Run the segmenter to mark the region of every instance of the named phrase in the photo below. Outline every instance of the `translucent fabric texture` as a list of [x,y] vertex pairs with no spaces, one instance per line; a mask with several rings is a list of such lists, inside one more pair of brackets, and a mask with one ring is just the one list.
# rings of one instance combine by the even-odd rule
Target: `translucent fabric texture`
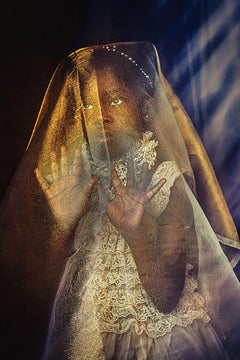
[[80,49],[70,55],[57,68],[46,92],[36,124],[25,154],[8,191],[1,210],[1,272],[4,300],[3,329],[10,339],[12,331],[20,339],[27,335],[32,341],[32,348],[27,343],[23,348],[25,356],[33,355],[49,359],[193,359],[227,359],[237,354],[240,340],[240,286],[232,268],[238,261],[240,245],[237,233],[213,170],[203,147],[180,102],[163,76],[155,47],[147,42],[101,45]]

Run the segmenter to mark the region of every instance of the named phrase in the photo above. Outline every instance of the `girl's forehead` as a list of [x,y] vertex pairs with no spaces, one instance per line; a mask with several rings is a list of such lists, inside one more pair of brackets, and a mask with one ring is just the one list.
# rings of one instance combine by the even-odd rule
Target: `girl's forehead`
[[122,79],[117,76],[111,68],[107,68],[102,71],[96,71],[94,70],[91,75],[87,81],[85,85],[85,96],[89,93],[94,94],[95,92],[98,93],[116,92],[127,91],[128,89],[126,85]]

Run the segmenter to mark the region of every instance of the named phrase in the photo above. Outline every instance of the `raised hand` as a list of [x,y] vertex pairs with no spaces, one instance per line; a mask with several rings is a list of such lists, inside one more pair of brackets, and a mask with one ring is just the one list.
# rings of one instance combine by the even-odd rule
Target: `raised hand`
[[81,162],[79,149],[76,149],[72,168],[71,170],[66,149],[63,145],[61,149],[60,166],[58,165],[56,153],[54,152],[51,153],[51,173],[52,181],[50,185],[43,177],[38,168],[35,169],[35,175],[48,201],[50,207],[59,227],[70,230],[84,214],[86,211],[87,202],[92,189],[98,178],[95,176],[85,181],[83,185],[80,181]]
[[149,178],[148,173],[148,165],[144,163],[141,170],[140,181],[136,184],[134,180],[133,167],[133,162],[129,160],[128,167],[128,174],[126,186],[123,186],[113,165],[111,171],[112,183],[115,193],[115,198],[107,203],[107,210],[108,216],[113,225],[120,230],[130,232],[137,230],[141,222],[144,212],[146,204],[157,194],[164,184],[167,181],[163,178],[154,186],[147,190],[148,183],[147,179]]

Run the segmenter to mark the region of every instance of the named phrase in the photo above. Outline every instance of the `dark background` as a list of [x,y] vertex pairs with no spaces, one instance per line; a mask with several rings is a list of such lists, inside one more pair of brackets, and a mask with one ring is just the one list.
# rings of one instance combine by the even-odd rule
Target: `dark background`
[[60,61],[75,49],[88,45],[122,41],[137,41],[146,40],[155,44],[159,53],[163,72],[182,101],[194,124],[206,148],[215,170],[238,230],[240,229],[240,198],[239,194],[240,180],[240,104],[239,100],[240,90],[240,3],[236,0],[204,0],[112,1],[97,0],[61,1],[32,1],[7,2],[5,9],[1,11],[1,99],[0,166],[1,172],[0,195],[1,200],[24,152],[36,119],[44,93],[53,72]]

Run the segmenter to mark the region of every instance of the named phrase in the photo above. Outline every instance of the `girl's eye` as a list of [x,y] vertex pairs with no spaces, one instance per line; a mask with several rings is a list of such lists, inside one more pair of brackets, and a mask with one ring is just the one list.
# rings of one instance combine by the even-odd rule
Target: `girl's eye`
[[83,107],[84,112],[85,110],[89,110],[93,109],[93,105],[89,104],[84,104]]
[[123,100],[119,98],[120,99],[115,99],[111,101],[111,106],[115,106],[120,105],[123,103]]

